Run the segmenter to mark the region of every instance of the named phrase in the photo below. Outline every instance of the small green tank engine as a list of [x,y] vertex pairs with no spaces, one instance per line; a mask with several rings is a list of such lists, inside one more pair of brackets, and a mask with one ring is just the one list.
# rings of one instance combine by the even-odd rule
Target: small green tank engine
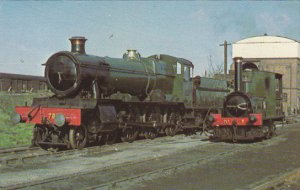
[[235,91],[227,95],[224,102],[223,114],[212,114],[209,119],[214,130],[213,138],[223,140],[231,140],[235,141],[240,140],[252,140],[265,138],[269,138],[275,134],[275,128],[274,121],[281,121],[284,117],[282,110],[282,74],[263,71],[259,71],[257,67],[253,67],[254,63],[243,63],[241,58],[235,58]]

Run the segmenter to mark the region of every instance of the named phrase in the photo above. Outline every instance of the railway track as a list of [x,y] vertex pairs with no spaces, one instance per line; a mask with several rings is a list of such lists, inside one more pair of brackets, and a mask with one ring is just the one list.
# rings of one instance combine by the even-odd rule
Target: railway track
[[[61,160],[65,160],[84,155],[103,154],[111,152],[115,152],[119,150],[115,147],[121,145],[127,146],[125,145],[129,143],[116,143],[113,145],[107,145],[88,147],[81,149],[76,149],[61,151],[46,151],[38,147],[28,148],[30,147],[22,147],[4,148],[0,149],[0,167],[12,167],[25,165],[36,164],[41,164],[49,162],[53,162]],[[142,139],[135,142],[141,143],[150,141],[146,139]],[[162,137],[156,139],[164,141],[163,140],[171,137]]]
[[[105,146],[100,149],[93,151],[94,147],[89,148],[79,151],[81,156],[75,159],[66,161],[71,165],[63,166],[67,168],[79,168],[75,170],[64,172],[59,171],[62,165],[58,162],[49,165],[50,168],[56,167],[54,174],[41,176],[37,178],[32,176],[32,180],[22,180],[15,183],[1,183],[0,188],[11,189],[50,189],[48,188],[57,189],[122,189],[131,185],[135,185],[144,180],[151,180],[160,176],[174,174],[181,171],[194,168],[198,165],[204,165],[217,159],[221,159],[234,154],[240,151],[244,151],[246,147],[254,151],[267,146],[265,141],[257,143],[251,147],[247,144],[209,143],[205,141],[194,144],[193,148],[185,149],[183,145],[191,147],[190,143],[203,140],[203,139],[186,138],[182,136],[183,141],[179,143],[177,137],[165,137],[150,141],[151,140],[140,141],[133,143],[122,143],[117,145]],[[275,144],[286,139],[278,137],[267,142]],[[170,151],[171,153],[165,153],[165,151],[180,145],[179,151]],[[127,155],[131,153],[137,153],[138,150],[143,152],[140,154],[131,154],[130,157],[137,157],[133,159],[128,159]],[[158,143],[159,145],[166,147],[162,149],[157,147]],[[139,156],[147,152],[143,158]],[[106,156],[109,159],[101,159]],[[50,171],[42,169],[39,173],[43,171]],[[108,162],[112,164],[102,164]],[[61,157],[69,157],[67,156],[58,156]],[[79,167],[80,165],[85,167]]]
[[[206,150],[204,151],[196,149],[192,151],[198,151],[199,156],[194,157],[187,160],[181,159],[181,157],[185,158],[186,150],[176,154],[181,155],[178,160],[178,157],[171,162],[169,156],[164,156],[152,157],[134,162],[122,164],[117,164],[107,167],[96,168],[92,170],[77,172],[79,173],[63,176],[50,177],[46,179],[28,182],[10,186],[2,186],[2,188],[9,189],[39,189],[49,187],[61,188],[65,184],[77,184],[74,181],[88,178],[93,179],[97,175],[97,180],[89,180],[96,182],[90,186],[86,185],[78,188],[84,189],[105,189],[113,187],[120,187],[125,184],[135,183],[140,180],[152,178],[160,174],[176,172],[185,168],[193,168],[193,166],[214,159],[218,159],[224,156],[232,154],[245,145],[235,145],[234,148],[223,148],[216,152],[219,153],[214,155]],[[14,165],[25,164],[48,163],[50,158],[52,162],[60,160],[70,160],[75,157],[86,156],[91,156],[100,157],[108,153],[118,152],[121,146],[128,147],[124,149],[130,149],[131,143],[120,143],[122,144],[98,147],[91,147],[80,150],[71,150],[60,152],[49,152],[43,151],[42,155],[37,153],[19,158],[7,160],[5,165],[9,166]],[[136,142],[142,148],[143,143],[148,142],[155,144],[158,140],[161,144],[169,141],[170,137],[163,137],[153,141],[143,140]],[[14,149],[14,151],[19,153],[26,152],[26,147],[19,147]],[[206,147],[214,145],[214,143],[207,143],[202,146]],[[8,153],[9,149],[7,150],[1,149],[0,152]],[[156,162],[167,164],[152,164]],[[73,187],[67,186],[66,189]],[[246,145],[250,148],[253,146]],[[266,141],[261,144],[265,144]],[[13,150],[11,150],[12,155]]]
[[27,146],[21,146],[23,147],[19,147],[5,148],[1,148],[0,151],[0,156],[6,154],[10,154],[24,152],[35,150],[41,149],[37,147],[35,147],[31,148]]
[[[15,166],[28,164],[32,163],[36,164],[42,162],[40,163],[47,162],[44,160],[43,162],[41,158],[53,158],[57,158],[54,160],[63,159],[67,159],[71,158],[75,156],[78,156],[92,152],[97,153],[108,151],[113,151],[113,148],[109,148],[109,146],[102,146],[101,148],[101,152],[98,146],[85,148],[81,150],[69,150],[57,152],[46,151],[41,149],[37,147],[30,148],[25,146],[24,146],[19,147],[5,148],[0,148],[0,167],[7,166]],[[300,115],[291,115],[293,116],[288,116],[287,119],[295,119],[300,118]],[[163,139],[168,137],[160,137],[160,139]],[[143,142],[143,139],[139,141]],[[42,161],[37,161],[40,159]]]
[[6,165],[10,160],[16,160],[14,159],[25,157],[23,156],[35,155],[40,152],[43,152],[39,149],[41,148],[35,147],[32,148],[25,146],[21,147],[7,148],[4,148],[0,149],[0,166]]
[[[121,163],[106,167],[95,168],[91,170],[82,171],[66,176],[59,176],[36,181],[32,181],[16,185],[3,187],[6,189],[41,189],[45,188],[72,189],[78,188],[83,189],[99,189],[122,188],[122,184],[129,184],[138,182],[139,180],[155,178],[157,175],[174,173],[184,169],[189,169],[194,167],[197,165],[225,157],[243,149],[243,146],[238,146],[230,147],[225,144],[205,143],[199,147],[188,150],[189,151],[184,150],[175,153],[180,156],[169,155],[161,156],[152,156],[145,159],[137,160],[137,161]],[[82,183],[78,184],[79,180]],[[195,157],[195,151],[197,155]]]
[[[140,157],[134,158],[138,161],[124,163],[124,159],[122,158],[115,157],[117,155],[124,155],[123,152],[132,152],[132,149],[135,149],[135,151],[139,151],[139,149],[145,149],[144,153],[145,152],[149,152],[147,147],[151,147],[166,143],[170,146],[178,146],[173,137],[164,137],[154,140],[144,140],[134,143],[122,143],[110,146],[105,146],[95,151],[92,149],[96,147],[80,150],[80,156],[71,160],[69,156],[65,161],[62,161],[63,164],[68,163],[75,166],[79,163],[82,165],[85,165],[90,162],[89,160],[100,160],[105,160],[100,162],[105,164],[95,164],[95,168],[94,166],[88,167],[79,167],[85,170],[78,169],[78,172],[71,172],[71,175],[63,175],[55,170],[55,172],[52,176],[54,177],[49,177],[51,174],[46,177],[40,176],[38,179],[32,176],[29,178],[34,180],[20,180],[25,183],[10,183],[11,178],[7,178],[0,179],[0,188],[11,189],[27,188],[30,189],[35,188],[39,190],[41,185],[46,184],[60,182],[62,183],[69,178],[75,178],[76,176],[83,177],[90,174],[93,175],[93,173],[98,172],[102,173],[102,175],[108,172],[118,171],[120,167],[124,166],[131,167],[137,163],[142,163],[146,160],[155,160],[157,157],[150,156],[151,158],[145,156],[146,159],[140,159]],[[38,168],[57,168],[58,171],[61,163],[59,162],[52,163],[43,165],[36,165],[31,169],[35,170]],[[15,172],[24,171],[25,174],[29,167],[26,167],[25,170],[10,170],[4,173],[10,172],[14,173]],[[112,159],[109,158],[114,157],[117,163],[111,165],[110,163]],[[88,160],[86,164],[78,161],[79,158],[81,160]],[[191,139],[191,141],[199,143],[199,138],[195,139]],[[182,136],[179,138],[185,141],[189,140]],[[103,156],[109,159],[103,159],[102,158]],[[185,147],[189,145],[185,143]],[[202,143],[207,144],[207,141]],[[58,156],[61,157],[67,157],[65,156]],[[68,173],[69,171],[63,170]],[[24,174],[19,174],[22,176]],[[66,167],[69,168],[69,166]],[[15,178],[18,179],[18,177]]]
[[0,170],[2,166],[3,167],[14,167],[18,166],[36,164],[40,164],[58,161],[61,160],[65,160],[80,156],[80,155],[89,154],[102,153],[112,151],[114,151],[114,148],[109,146],[104,146],[100,148],[101,147],[97,146],[95,147],[90,147],[79,150],[78,149],[55,152],[47,151],[43,150],[38,147],[30,148],[23,148],[11,149],[0,151]]
[[[144,175],[151,173],[159,172],[160,171],[166,169],[166,168],[161,169],[152,171],[150,171],[143,173],[139,173],[135,172],[134,168],[138,167],[136,168],[147,166],[148,162],[155,160],[155,158],[151,158],[153,159],[143,160],[138,162],[125,164],[126,165],[120,165],[109,168],[100,169],[96,171],[86,172],[82,172],[78,174],[75,174],[67,176],[52,178],[44,180],[42,180],[38,182],[32,182],[27,184],[23,184],[15,186],[9,187],[5,187],[8,189],[16,189],[29,187],[32,188],[39,185],[51,183],[57,183],[74,178],[80,178],[81,176],[92,175],[90,174],[97,176],[99,173],[102,177],[103,174],[112,173],[114,173],[114,171],[127,171],[130,167],[130,169],[135,175],[122,179],[117,180],[118,177],[116,175],[115,177],[111,175],[109,181],[107,182],[107,176],[106,179],[106,183],[103,183],[99,185],[94,186],[86,187],[86,189],[91,189],[107,187],[113,186],[110,184],[115,184],[119,182],[122,182],[135,179]],[[174,166],[177,167],[179,166]]]
[[[127,176],[128,177],[112,177],[111,181],[108,181],[104,183],[91,186],[84,188],[86,190],[100,189],[121,188],[125,185],[128,184],[134,184],[145,179],[152,179],[161,174],[167,175],[178,172],[178,171],[186,169],[191,169],[196,166],[200,164],[204,164],[206,162],[218,159],[236,152],[236,150],[232,150],[225,153],[223,152],[213,156],[215,157],[210,159],[208,158],[200,158],[189,161],[184,163],[176,162],[171,165],[167,165],[164,167],[157,167],[149,168],[149,164],[154,161],[154,159],[141,162],[131,166],[131,168],[127,168],[130,166],[122,166],[122,168],[118,168],[119,170],[124,171],[133,171],[131,172],[126,172]],[[145,172],[140,172],[141,168],[147,168]],[[164,162],[163,159],[162,162]]]
[[[260,182],[263,184],[256,186],[258,187],[253,188],[253,190],[271,190],[290,189],[295,189],[300,187],[300,168],[298,168],[290,172],[286,173],[266,182]],[[291,186],[295,186],[295,188],[290,188]]]
[[[107,147],[103,148],[102,147],[100,152],[98,146],[85,148],[81,150],[70,150],[58,152],[45,151],[37,147],[30,148],[25,146],[24,146],[19,147],[5,148],[0,148],[0,167],[7,166],[14,166],[27,164],[34,163],[39,163],[38,159],[45,158],[57,158],[55,159],[56,161],[59,157],[61,159],[65,159],[72,158],[72,156],[77,156],[89,153],[90,152],[100,153],[102,151],[111,151],[114,149]],[[285,118],[288,120],[296,120],[300,118],[300,115],[292,115]],[[161,140],[165,137],[160,137]],[[140,141],[143,142],[143,140]]]

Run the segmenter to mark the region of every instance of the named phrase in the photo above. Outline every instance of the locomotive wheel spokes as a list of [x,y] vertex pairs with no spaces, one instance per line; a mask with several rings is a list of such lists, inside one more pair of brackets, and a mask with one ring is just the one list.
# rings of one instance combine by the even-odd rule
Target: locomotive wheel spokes
[[127,128],[123,130],[121,140],[124,142],[133,142],[136,138],[138,134],[138,132],[131,128]]
[[41,130],[39,126],[38,125],[35,125],[34,129],[33,127],[33,135],[32,142],[32,146],[39,146],[38,142],[40,142],[42,138],[43,134],[42,135]]
[[272,122],[268,124],[268,130],[266,135],[266,139],[269,139],[273,136],[277,134],[275,132],[276,128],[273,122]]
[[69,134],[69,138],[70,144],[72,149],[81,149],[85,147],[87,143],[87,129],[83,126],[79,126],[81,127],[75,127],[70,129]]
[[271,132],[272,136],[276,136],[277,135],[276,132],[276,127],[274,123],[272,123],[271,127],[270,125],[271,129]]
[[170,137],[171,135],[172,137],[176,135],[177,131],[177,128],[175,127],[171,127],[170,133]]
[[169,135],[170,133],[170,127],[166,127],[165,130],[166,135],[169,136],[171,135]]
[[153,129],[150,134],[151,135],[151,139],[153,139],[157,137],[157,133],[155,129]]
[[237,142],[237,127],[234,123],[234,125],[232,125],[232,142],[235,143]]
[[165,132],[167,136],[175,136],[177,131],[175,127],[173,126],[169,126],[171,127],[166,127]]
[[38,126],[40,125],[35,125],[34,130],[33,128],[33,133],[32,146],[37,146],[43,149],[47,150],[49,147],[47,145],[43,145],[39,144],[39,142],[43,142],[46,141],[48,133],[48,131],[46,127]]
[[152,139],[156,138],[157,134],[158,133],[154,130],[156,129],[147,129],[145,132],[145,138],[148,139]]
[[97,140],[96,140],[98,145],[103,145],[103,134],[98,134],[97,136]]
[[114,132],[107,133],[105,136],[105,144],[111,145],[112,144],[116,142],[117,136],[118,135],[117,131],[112,131]]

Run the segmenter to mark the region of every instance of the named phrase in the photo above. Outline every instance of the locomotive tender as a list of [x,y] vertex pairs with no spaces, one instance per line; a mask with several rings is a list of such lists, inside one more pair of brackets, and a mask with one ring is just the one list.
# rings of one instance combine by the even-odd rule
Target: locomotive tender
[[257,67],[252,63],[247,62],[243,64],[243,60],[240,56],[234,59],[235,69],[235,90],[226,96],[223,106],[223,114],[211,114],[208,118],[210,125],[213,129],[213,134],[212,139],[217,140],[229,140],[235,142],[239,140],[251,140],[267,138],[271,138],[275,133],[275,128],[274,121],[283,121],[284,117],[282,109],[282,74],[263,71],[259,71]]
[[219,111],[222,107],[223,99],[228,91],[226,81],[196,77],[192,78],[193,64],[188,60],[167,55],[157,54],[144,59],[136,50],[129,50],[121,58],[99,57],[85,53],[85,37],[72,37],[70,41],[72,46],[71,51],[61,51],[52,55],[45,64],[45,76],[49,87],[55,95],[51,97],[35,98],[31,106],[20,106],[15,109],[17,114],[12,118],[16,122],[25,122],[35,124],[32,143],[46,149],[52,147],[58,148],[63,147],[75,149],[84,147],[90,144],[100,144],[113,142],[119,135],[122,141],[131,142],[140,136],[152,139],[159,134],[174,135],[179,131],[192,131],[199,130],[202,126],[208,111]]

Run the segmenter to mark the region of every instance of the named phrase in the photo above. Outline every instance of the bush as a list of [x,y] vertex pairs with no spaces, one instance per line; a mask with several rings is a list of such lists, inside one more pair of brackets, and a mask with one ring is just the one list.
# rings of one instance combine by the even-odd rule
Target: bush
[[10,117],[14,112],[15,106],[24,106],[27,101],[27,105],[31,105],[33,97],[39,97],[47,95],[44,93],[28,93],[16,94],[0,93],[0,147],[8,147],[26,145],[30,145],[32,136],[32,125],[21,123],[22,124],[13,125],[11,121]]

